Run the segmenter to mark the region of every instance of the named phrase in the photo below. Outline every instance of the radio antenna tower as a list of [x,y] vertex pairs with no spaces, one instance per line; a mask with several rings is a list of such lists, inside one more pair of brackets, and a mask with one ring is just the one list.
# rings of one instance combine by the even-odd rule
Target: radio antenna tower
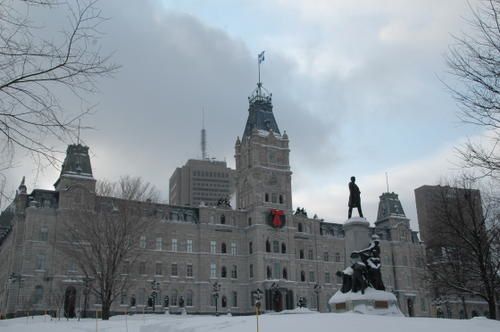
[[202,121],[201,140],[201,144],[202,156],[202,160],[206,160],[207,159],[206,150],[206,132],[204,124],[204,110],[202,107]]

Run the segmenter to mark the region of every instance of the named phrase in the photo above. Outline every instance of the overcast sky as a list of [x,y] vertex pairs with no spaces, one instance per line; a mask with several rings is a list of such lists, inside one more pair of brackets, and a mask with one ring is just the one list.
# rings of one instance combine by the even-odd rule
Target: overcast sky
[[[355,175],[360,188],[366,217],[375,222],[379,195],[386,190],[385,172],[388,172],[390,190],[398,193],[413,227],[417,228],[414,189],[425,184],[437,184],[457,171],[454,148],[469,137],[481,135],[477,128],[465,126],[457,119],[457,107],[440,80],[453,83],[446,73],[445,54],[453,40],[451,36],[467,29],[464,18],[470,15],[467,2],[460,0],[377,0],[283,1],[279,0],[245,1],[106,1],[100,2],[103,15],[110,18],[101,28],[105,34],[101,41],[104,52],[114,52],[113,61],[123,66],[114,78],[99,81],[100,93],[90,97],[89,101],[97,103],[96,113],[84,120],[84,125],[96,128],[82,132],[82,140],[90,147],[95,178],[115,180],[121,175],[137,175],[154,184],[161,190],[164,200],[168,200],[168,180],[175,168],[184,164],[190,158],[200,158],[200,133],[203,108],[205,113],[209,155],[234,166],[234,141],[243,133],[248,107],[247,97],[254,88],[257,80],[257,54],[265,49],[266,59],[262,67],[262,79],[266,88],[273,93],[274,113],[281,131],[286,130],[290,138],[293,203],[328,221],[343,222],[347,216],[348,184],[350,176]],[[9,171],[9,189],[16,188],[22,175],[26,175],[29,187],[52,189],[59,171],[49,168],[37,175],[30,159],[17,154],[18,166]],[[68,100],[66,108],[79,108]]]

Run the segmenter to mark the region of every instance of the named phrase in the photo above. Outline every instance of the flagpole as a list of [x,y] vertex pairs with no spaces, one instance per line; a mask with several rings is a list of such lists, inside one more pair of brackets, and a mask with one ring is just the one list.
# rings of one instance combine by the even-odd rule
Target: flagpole
[[258,82],[260,87],[261,78],[260,80],[260,64],[261,62],[258,56]]

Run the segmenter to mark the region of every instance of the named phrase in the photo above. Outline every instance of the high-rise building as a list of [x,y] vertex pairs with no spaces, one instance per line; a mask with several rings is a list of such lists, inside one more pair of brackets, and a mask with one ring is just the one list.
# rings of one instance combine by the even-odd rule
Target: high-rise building
[[458,188],[454,187],[437,185],[425,185],[415,189],[415,195],[419,227],[421,234],[421,239],[425,244],[427,250],[432,250],[439,247],[445,246],[449,243],[440,230],[444,218],[450,217],[461,218],[465,217],[469,213],[453,216],[447,216],[444,214],[451,214],[458,213],[458,207],[462,206],[468,210],[471,205],[467,202],[471,200],[478,202],[472,206],[477,217],[482,215],[481,198],[480,191],[475,189]]
[[456,287],[451,287],[441,281],[448,278],[447,272],[441,278],[437,278],[436,271],[453,271],[453,275],[449,275],[450,280],[457,280],[456,284],[471,282],[477,278],[473,270],[465,268],[450,269],[451,266],[461,267],[466,266],[472,257],[457,254],[462,251],[470,251],[460,244],[468,240],[468,235],[477,232],[476,235],[484,234],[481,224],[483,214],[480,190],[438,185],[425,185],[415,189],[416,205],[421,238],[425,246],[426,258],[426,263],[431,271],[430,275],[431,297],[433,305],[432,309],[438,316],[450,318],[463,318],[481,315],[488,316],[488,306],[484,299],[472,295],[468,292],[462,292]]
[[169,181],[169,204],[176,205],[192,206],[196,207],[202,204],[209,206],[215,206],[221,200],[229,200],[233,191],[233,171],[227,165],[225,161],[218,161],[206,159],[202,160],[190,159],[184,166],[176,168]]

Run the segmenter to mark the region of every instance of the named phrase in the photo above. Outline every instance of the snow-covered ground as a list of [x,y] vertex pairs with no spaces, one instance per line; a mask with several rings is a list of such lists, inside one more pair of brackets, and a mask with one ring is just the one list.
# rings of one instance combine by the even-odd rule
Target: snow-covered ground
[[[286,313],[278,314],[266,314],[259,317],[259,324],[260,332],[276,332],[280,331],[293,332],[323,332],[344,331],[421,332],[500,332],[500,322],[481,318],[476,318],[469,320],[458,320],[423,318],[388,317],[364,315],[348,313],[342,314],[306,312],[301,312],[305,314]],[[209,332],[221,331],[250,332],[256,331],[256,320],[254,316],[221,316],[217,317],[211,316],[148,315],[137,315],[128,317],[120,316],[114,317],[109,321],[97,321],[98,331],[115,332]],[[47,316],[40,316],[33,318],[20,318],[0,321],[0,332],[63,332],[70,331],[89,332],[96,331],[96,320],[88,319],[79,321],[75,320],[52,320]]]

